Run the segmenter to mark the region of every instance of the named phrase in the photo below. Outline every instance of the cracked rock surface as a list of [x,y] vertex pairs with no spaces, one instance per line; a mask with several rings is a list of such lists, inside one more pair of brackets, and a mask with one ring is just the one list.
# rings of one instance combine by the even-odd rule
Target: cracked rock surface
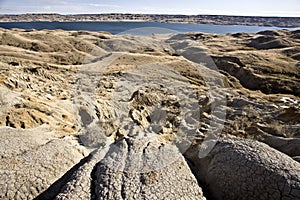
[[67,171],[69,167],[80,161],[85,155],[86,150],[79,145],[75,138],[69,136],[61,139],[55,138],[55,133],[43,128],[39,128],[28,130],[21,130],[9,128],[0,128],[1,133],[0,138],[1,143],[0,147],[1,157],[1,168],[0,172],[1,180],[0,188],[1,192],[0,197],[2,199],[32,199],[47,188]]
[[[175,147],[165,145],[155,139],[148,138],[142,140],[138,139],[136,140],[123,138],[115,144],[111,144],[110,148],[105,147],[100,149],[92,155],[91,160],[86,163],[82,168],[75,172],[65,188],[57,195],[56,199],[147,199],[204,199],[202,191],[198,184],[196,179],[190,170],[183,157]],[[92,179],[87,182],[88,177]]]
[[253,140],[231,139],[221,139],[216,145],[210,153],[205,158],[199,159],[196,155],[192,156],[193,152],[187,155],[194,163],[194,169],[199,179],[204,181],[213,197],[217,199],[296,199],[300,198],[300,163],[294,160],[288,156],[272,148],[267,145]]

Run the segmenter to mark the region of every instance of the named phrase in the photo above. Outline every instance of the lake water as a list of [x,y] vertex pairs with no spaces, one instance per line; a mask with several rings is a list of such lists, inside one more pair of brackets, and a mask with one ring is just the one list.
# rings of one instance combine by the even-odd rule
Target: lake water
[[149,35],[153,33],[162,33],[195,32],[216,33],[221,34],[243,32],[249,32],[254,33],[265,30],[275,30],[283,28],[271,27],[253,26],[231,25],[223,25],[201,24],[188,24],[170,23],[148,22],[0,22],[0,27],[8,29],[12,28],[31,29],[35,29],[39,30],[46,29],[52,30],[56,29],[69,30],[80,31],[78,30],[95,31],[104,31],[109,32],[113,34],[119,34],[126,33],[142,35]]

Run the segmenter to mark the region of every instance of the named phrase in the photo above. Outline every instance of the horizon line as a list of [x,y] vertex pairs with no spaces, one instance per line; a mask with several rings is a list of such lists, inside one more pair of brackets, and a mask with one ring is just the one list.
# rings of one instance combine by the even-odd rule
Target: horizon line
[[216,14],[191,14],[193,15],[185,14],[156,14],[146,13],[148,14],[142,13],[130,13],[122,12],[104,13],[63,13],[41,12],[33,12],[31,13],[12,13],[0,14],[0,16],[7,15],[24,15],[28,14],[45,15],[60,15],[64,16],[73,15],[102,15],[117,14],[121,14],[126,15],[124,14],[137,15],[163,15],[170,16],[174,15],[183,16],[219,16],[238,17],[249,17],[276,18],[300,18],[300,16],[278,16],[272,15],[268,16],[256,15],[258,16],[252,15],[240,15]]

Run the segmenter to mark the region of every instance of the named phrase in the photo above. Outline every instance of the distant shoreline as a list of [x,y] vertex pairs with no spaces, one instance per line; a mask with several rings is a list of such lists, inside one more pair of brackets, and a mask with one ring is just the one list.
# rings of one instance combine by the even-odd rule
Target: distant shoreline
[[77,31],[108,32],[114,35],[122,33],[129,33],[137,34],[135,31],[141,32],[139,34],[146,35],[150,32],[165,34],[173,33],[198,32],[217,34],[230,34],[242,32],[252,33],[256,33],[261,31],[270,30],[286,29],[287,30],[298,30],[298,28],[285,28],[275,27],[253,26],[237,25],[203,24],[192,24],[171,22],[165,23],[166,22],[135,21],[131,21],[126,20],[122,21],[74,21],[70,22],[66,21],[62,22],[52,21],[43,21],[21,22],[0,22],[0,27],[6,29],[12,29],[35,30],[54,30]]
[[0,15],[0,22],[35,22],[39,21],[56,22],[121,22],[152,22],[173,23],[196,24],[204,24],[227,25],[235,25],[258,26],[272,27],[289,28],[295,28],[300,27],[300,17],[266,17],[244,16],[211,15],[167,15],[145,14],[121,14],[113,13],[111,14],[80,14],[72,15],[50,14],[30,14],[10,15],[8,14]]

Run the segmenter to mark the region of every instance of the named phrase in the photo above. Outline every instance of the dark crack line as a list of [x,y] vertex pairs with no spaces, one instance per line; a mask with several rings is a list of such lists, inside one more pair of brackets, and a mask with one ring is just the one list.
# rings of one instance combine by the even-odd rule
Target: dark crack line
[[68,182],[72,179],[72,175],[82,166],[92,158],[93,152],[86,157],[80,160],[80,162],[75,165],[60,178],[56,181],[43,192],[35,198],[33,199],[36,200],[51,200],[55,198],[61,191]]
[[[126,173],[123,169],[122,176],[121,184],[122,182],[121,187],[121,195],[122,199],[126,200],[124,199],[126,199],[126,188],[124,182],[125,184]],[[126,139],[125,140],[127,144],[127,151],[129,155],[130,152],[129,141]],[[126,167],[126,161],[128,160],[127,158],[124,164],[124,167]]]
[[203,195],[207,200],[216,200],[215,196],[214,198],[213,196],[209,190],[209,186],[206,184],[204,180],[201,180],[198,178],[196,170],[198,170],[193,162],[192,162],[183,155],[192,173],[196,179],[199,187],[202,189]]
[[[145,175],[142,173],[140,173],[140,189],[139,187],[140,191],[140,195],[141,193],[140,199],[145,200],[146,198],[145,190],[144,192],[143,189],[143,185],[146,184],[145,181]],[[146,155],[145,157],[146,153],[146,149],[150,146],[150,142],[147,142],[147,144],[143,150],[142,152],[143,152],[142,156],[143,162],[141,163],[146,163],[145,159]]]
[[121,194],[122,199],[126,200],[124,199],[126,199],[126,188],[124,182],[125,174],[123,174],[122,177]]
[[99,163],[97,163],[93,168],[93,169],[91,173],[91,177],[90,192],[90,198],[91,200],[95,200],[97,199],[96,190],[97,176],[96,174]]

